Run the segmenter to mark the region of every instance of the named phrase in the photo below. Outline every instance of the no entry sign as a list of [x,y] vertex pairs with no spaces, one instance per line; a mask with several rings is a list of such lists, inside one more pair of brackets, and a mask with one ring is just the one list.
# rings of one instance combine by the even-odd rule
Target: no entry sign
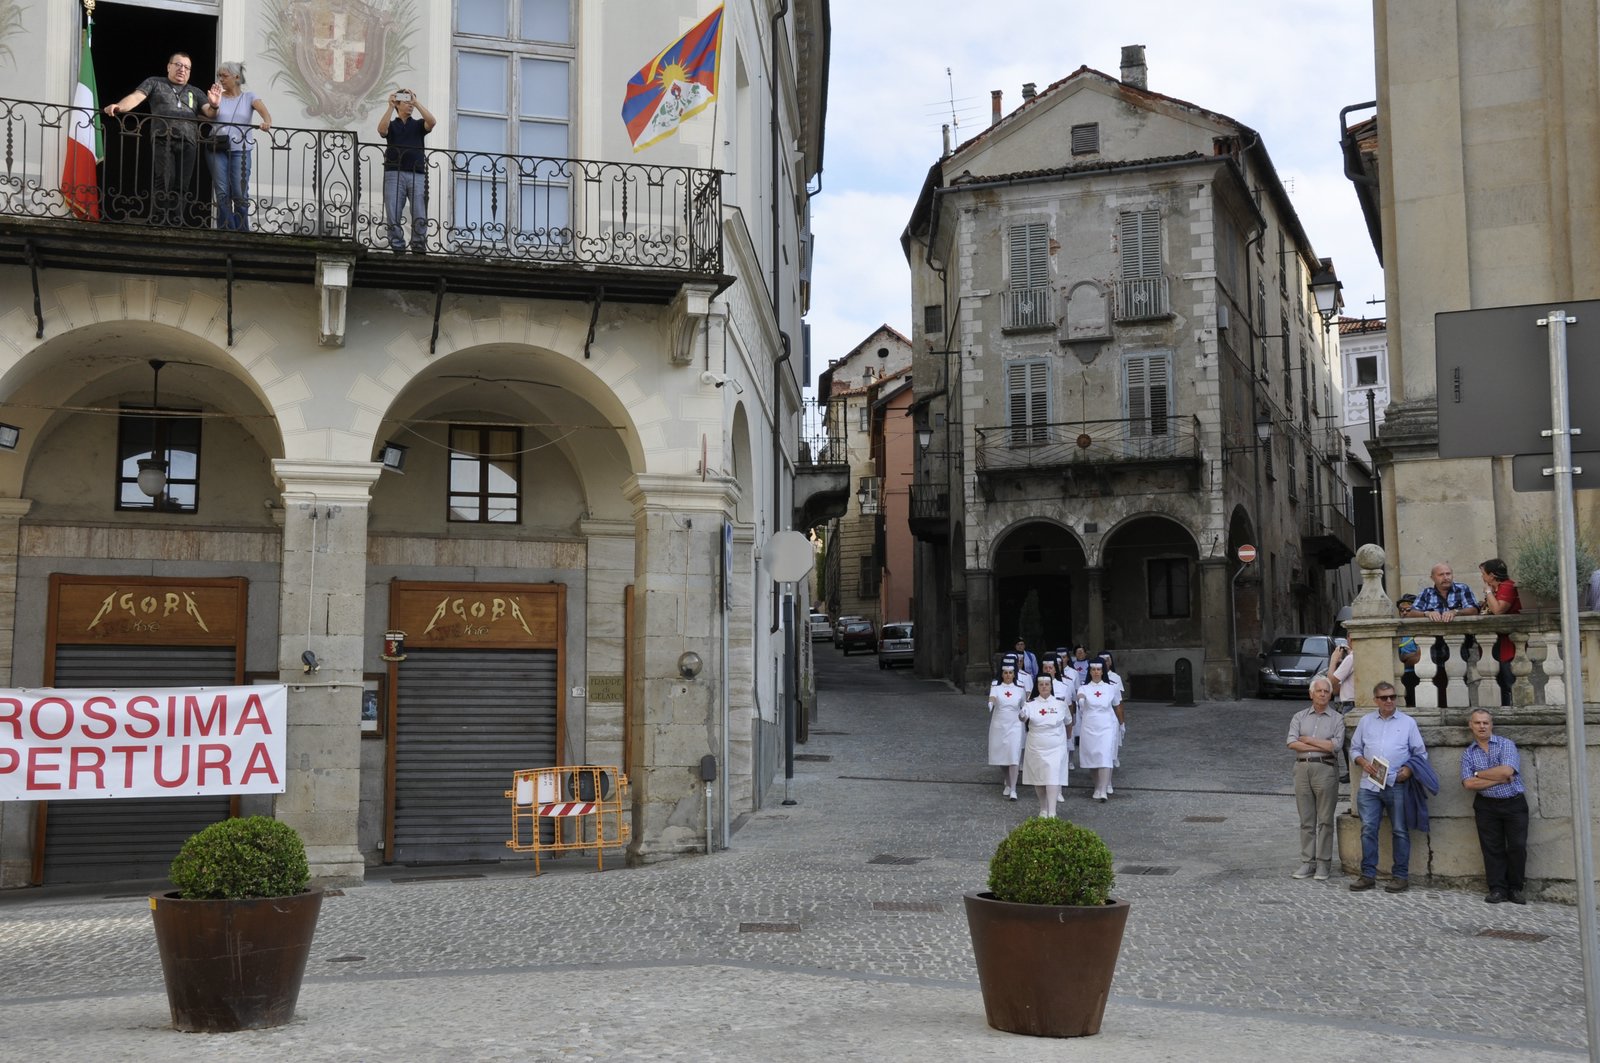
[[1237,548],[1237,557],[1240,562],[1246,564],[1252,563],[1256,560],[1257,554],[1256,548],[1252,545],[1246,544]]

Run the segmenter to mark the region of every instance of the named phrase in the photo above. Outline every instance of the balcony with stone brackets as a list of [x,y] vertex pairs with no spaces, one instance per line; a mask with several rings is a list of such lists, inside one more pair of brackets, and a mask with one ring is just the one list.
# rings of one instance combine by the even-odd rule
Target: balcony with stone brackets
[[[227,283],[230,341],[233,282],[241,280],[313,284],[324,292],[323,335],[342,330],[343,293],[354,287],[434,293],[436,311],[445,294],[577,300],[598,308],[605,302],[670,306],[690,287],[716,294],[732,283],[724,274],[720,170],[428,147],[421,152],[428,218],[420,233],[412,233],[409,217],[392,233],[385,210],[385,144],[362,142],[353,130],[276,128],[250,130],[252,169],[237,223],[217,215],[205,145],[217,127],[199,123],[192,158],[177,154],[171,179],[154,189],[155,147],[169,143],[160,119],[139,112],[114,118],[65,104],[0,99],[0,260],[32,271],[49,268],[203,278]],[[68,150],[76,132],[90,136],[100,128],[105,156],[94,172],[67,176]]]
[[1187,490],[1199,490],[1202,465],[1199,422],[1192,414],[1166,417],[1076,421],[976,428],[975,467],[980,487],[991,498],[996,483],[1042,477],[1058,479],[1069,492],[1109,493],[1115,477],[1131,473],[1176,471]]

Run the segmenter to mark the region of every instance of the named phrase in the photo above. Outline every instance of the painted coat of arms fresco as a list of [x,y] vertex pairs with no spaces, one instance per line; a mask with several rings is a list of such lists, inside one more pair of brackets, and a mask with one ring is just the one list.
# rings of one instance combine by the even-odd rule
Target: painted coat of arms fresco
[[272,78],[303,104],[308,116],[334,121],[364,119],[381,105],[400,71],[411,68],[411,39],[417,21],[411,0],[268,0],[261,11],[268,46],[263,53],[281,68]]

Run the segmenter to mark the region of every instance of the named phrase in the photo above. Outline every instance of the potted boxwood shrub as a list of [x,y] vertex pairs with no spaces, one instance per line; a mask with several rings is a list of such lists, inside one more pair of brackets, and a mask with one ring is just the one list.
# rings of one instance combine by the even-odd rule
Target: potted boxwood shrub
[[189,837],[168,872],[177,891],[149,897],[174,1028],[185,1031],[222,1032],[280,1026],[292,1019],[322,900],[322,890],[309,888],[309,868],[302,839],[290,825],[263,815],[219,821]]
[[1062,819],[1038,817],[1023,822],[1000,843],[990,863],[989,891],[967,893],[964,899],[988,1025],[1006,1032],[1058,1037],[1094,1035],[1099,1031],[1129,910],[1129,903],[1108,898],[1113,882],[1112,853],[1095,832]]

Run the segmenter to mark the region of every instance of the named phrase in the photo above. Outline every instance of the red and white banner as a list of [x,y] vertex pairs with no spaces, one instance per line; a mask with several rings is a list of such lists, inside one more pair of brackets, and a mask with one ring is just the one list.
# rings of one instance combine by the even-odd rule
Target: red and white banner
[[283,684],[233,687],[193,687],[138,690],[49,689],[0,689],[0,800],[48,800],[285,792],[287,689]]

